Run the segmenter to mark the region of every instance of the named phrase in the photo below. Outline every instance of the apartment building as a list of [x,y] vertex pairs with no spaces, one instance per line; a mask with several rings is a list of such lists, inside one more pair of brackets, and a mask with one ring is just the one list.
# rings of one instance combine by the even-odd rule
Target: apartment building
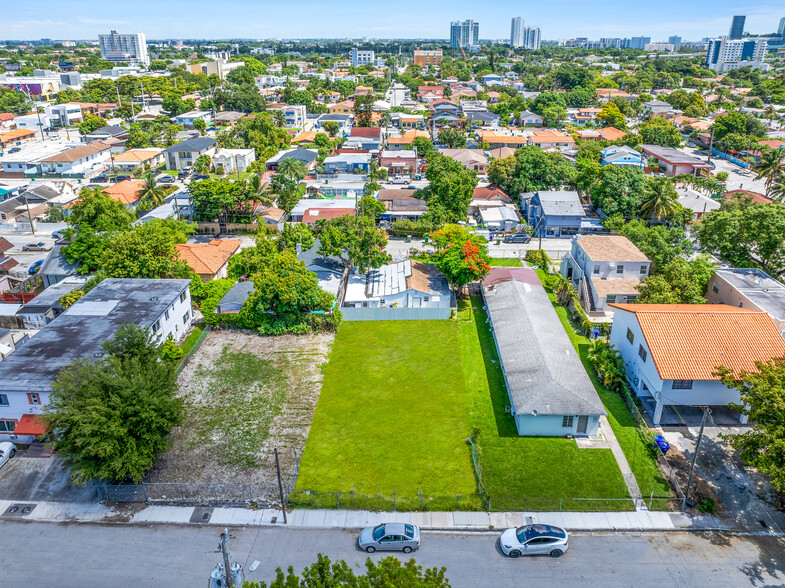
[[109,34],[99,34],[99,45],[102,59],[114,63],[127,63],[132,66],[137,65],[149,65],[150,61],[147,51],[146,38],[144,33],[120,34],[116,30],[112,30]]

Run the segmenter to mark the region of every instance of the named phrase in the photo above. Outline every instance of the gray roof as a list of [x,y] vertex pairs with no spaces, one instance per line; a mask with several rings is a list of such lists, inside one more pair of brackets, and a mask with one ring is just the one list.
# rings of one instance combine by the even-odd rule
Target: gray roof
[[254,282],[249,280],[250,281],[238,282],[236,283],[227,291],[218,304],[218,308],[230,304],[234,305],[235,304],[241,307],[245,302],[249,296],[254,290],[255,286]]
[[701,160],[679,150],[671,147],[663,147],[658,145],[644,144],[639,145],[643,151],[659,159],[662,159],[671,164],[677,164],[679,163],[690,164],[701,167],[708,167],[710,166]]
[[539,191],[534,194],[538,197],[544,214],[556,216],[584,216],[585,212],[579,196],[576,191]]
[[290,150],[280,152],[267,160],[266,163],[275,163],[286,158],[293,158],[304,162],[304,163],[309,164],[318,158],[318,150],[314,149],[292,149]]
[[114,125],[107,125],[96,130],[91,133],[90,132],[90,136],[97,135],[108,135],[114,137],[116,137],[124,134],[128,134],[129,131],[122,127]]
[[61,308],[59,301],[62,296],[82,287],[88,278],[81,276],[79,277],[70,277],[63,280],[46,288],[39,294],[19,310],[18,314],[37,314],[45,312],[54,307]]
[[729,269],[718,269],[715,274],[723,279],[741,294],[750,300],[759,308],[779,320],[785,319],[785,285],[758,268],[731,268]]
[[477,120],[486,122],[499,120],[500,116],[497,114],[489,111],[481,110],[471,110],[465,112],[465,116],[471,121]]
[[214,139],[207,137],[195,137],[171,146],[163,150],[164,153],[177,152],[200,152],[208,149],[213,146],[216,142]]
[[310,249],[303,251],[298,251],[297,256],[298,260],[304,262],[307,270],[315,273],[319,282],[319,286],[324,290],[337,296],[345,267],[342,259],[335,257],[320,256],[317,252],[321,245],[319,239],[315,239],[314,246]]
[[62,252],[63,245],[54,245],[52,249],[45,259],[38,273],[42,276],[68,276],[74,274],[79,262],[70,263]]
[[0,391],[49,391],[52,381],[61,369],[76,359],[90,359],[100,356],[102,343],[111,339],[118,328],[125,324],[136,324],[147,329],[179,296],[188,286],[191,280],[121,279],[108,278],[104,280],[68,309],[43,328],[24,345],[0,363]]
[[609,146],[602,150],[602,156],[607,161],[614,161],[625,157],[628,155],[633,155],[637,157],[641,157],[641,153],[630,147],[625,145],[620,146]]
[[604,407],[546,293],[535,275],[524,280],[512,278],[482,287],[514,412],[518,414],[584,415],[606,415]]

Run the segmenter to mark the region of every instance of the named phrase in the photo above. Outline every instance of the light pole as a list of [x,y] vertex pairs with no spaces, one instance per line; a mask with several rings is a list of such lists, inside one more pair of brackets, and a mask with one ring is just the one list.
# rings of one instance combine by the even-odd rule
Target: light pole
[[686,504],[690,490],[696,461],[703,435],[706,420],[711,411],[707,406],[703,406],[704,410],[699,434],[692,458],[686,487],[682,504],[682,511],[686,510]]

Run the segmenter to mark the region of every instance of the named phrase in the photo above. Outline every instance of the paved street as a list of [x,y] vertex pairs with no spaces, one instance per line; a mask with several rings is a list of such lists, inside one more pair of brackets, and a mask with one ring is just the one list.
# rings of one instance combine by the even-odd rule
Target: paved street
[[[524,585],[527,580],[537,585],[568,586],[703,587],[773,586],[785,584],[785,564],[781,556],[784,544],[780,538],[728,537],[720,535],[665,534],[573,535],[569,552],[559,560],[543,557],[514,560],[503,557],[497,548],[497,534],[475,534],[457,535],[424,533],[422,550],[412,555],[423,566],[445,566],[453,587],[507,587]],[[190,587],[203,585],[220,557],[216,551],[220,530],[216,527],[172,526],[125,526],[2,522],[0,532],[17,546],[12,557],[3,557],[3,586],[71,587],[142,586]],[[275,568],[293,566],[298,573],[321,552],[335,559],[344,559],[360,573],[367,556],[355,548],[353,533],[334,530],[293,530],[278,528],[231,528],[233,558],[248,568],[255,559],[262,562],[254,572],[247,573],[246,580],[272,580]],[[371,556],[375,561],[384,556],[377,553]]]
[[[513,243],[501,243],[497,246],[495,241],[489,244],[489,254],[493,257],[513,257],[523,256],[528,249],[538,249],[540,240],[534,237],[529,244]],[[554,263],[558,264],[564,254],[571,250],[571,238],[542,238],[542,247]],[[410,248],[423,249],[424,245],[423,239],[413,239],[411,243],[407,243],[403,238],[390,238],[387,249],[396,261],[407,257]]]
[[[712,157],[711,161],[715,166],[711,173],[715,174],[721,171],[726,171],[729,175],[726,185],[728,190],[745,189],[754,191],[765,194],[765,182],[762,180],[755,180],[755,172],[743,168],[719,157]],[[688,147],[682,147],[681,151],[704,161],[707,159],[707,151]]]

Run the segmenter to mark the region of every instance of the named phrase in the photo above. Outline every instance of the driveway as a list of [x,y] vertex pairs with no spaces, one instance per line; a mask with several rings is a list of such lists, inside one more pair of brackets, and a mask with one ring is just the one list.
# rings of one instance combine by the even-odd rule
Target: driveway
[[84,487],[74,487],[68,483],[69,476],[68,471],[62,467],[62,461],[57,456],[45,457],[26,457],[24,452],[20,452],[0,469],[0,500],[31,501],[76,502],[97,502],[97,491],[94,484],[89,484]]
[[[715,174],[720,171],[726,171],[729,175],[728,180],[725,182],[728,190],[746,189],[764,194],[766,193],[764,180],[755,180],[755,173],[716,156],[712,156],[711,161],[715,166],[711,173]],[[707,156],[707,151],[695,148],[683,147],[680,151],[706,162]]]

